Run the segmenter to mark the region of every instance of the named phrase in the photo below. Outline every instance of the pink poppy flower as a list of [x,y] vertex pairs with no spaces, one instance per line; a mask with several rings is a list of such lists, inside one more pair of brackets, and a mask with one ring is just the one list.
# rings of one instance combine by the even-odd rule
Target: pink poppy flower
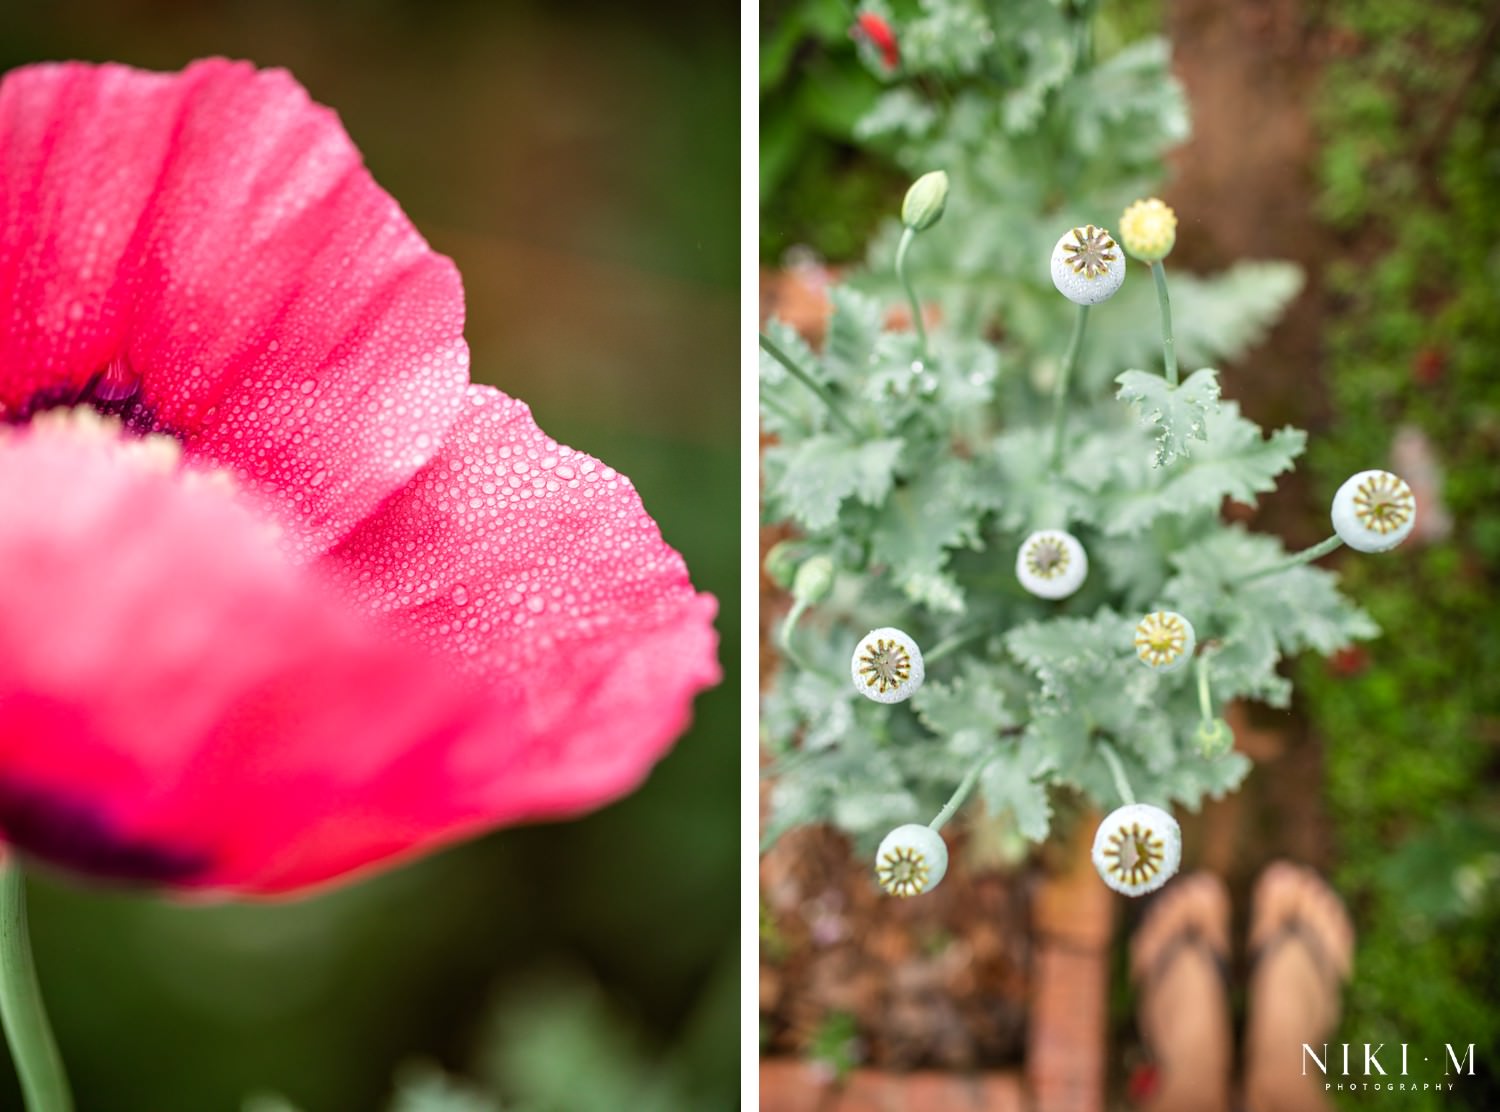
[[332,112],[314,104],[287,73],[211,59],[175,75],[70,63],[17,69],[0,84],[0,294],[9,310],[0,352],[0,835],[24,853],[87,873],[210,893],[283,894],[417,853],[499,824],[576,814],[632,790],[687,724],[693,694],[718,680],[713,598],[698,593],[625,477],[544,435],[524,404],[469,381],[460,278],[374,182]]

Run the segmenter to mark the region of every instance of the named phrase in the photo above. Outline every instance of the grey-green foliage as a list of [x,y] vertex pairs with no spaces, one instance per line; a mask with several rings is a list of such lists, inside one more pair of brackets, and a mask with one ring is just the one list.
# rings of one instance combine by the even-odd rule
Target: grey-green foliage
[[[910,270],[925,298],[940,304],[948,321],[976,331],[1000,324],[1012,346],[1027,352],[1059,352],[1068,331],[1069,309],[1045,280],[1050,249],[1067,229],[1087,221],[1113,229],[1125,205],[1158,187],[1163,154],[1189,135],[1188,111],[1181,87],[1171,75],[1167,42],[1145,38],[1094,62],[1089,25],[1056,0],[922,0],[917,18],[895,26],[903,61],[899,77],[855,129],[859,138],[915,175],[941,168],[951,181],[947,213],[910,254]],[[1177,344],[1183,361],[1208,365],[1258,339],[1301,285],[1298,269],[1286,263],[1246,261],[1222,274],[1173,283],[1179,310]],[[1142,366],[1157,350],[1155,298],[1149,282],[1139,281],[1118,294],[1110,351],[1094,346],[1080,378],[1100,384],[1125,367]],[[894,296],[893,251],[901,226],[894,213],[870,247],[868,272],[856,279],[862,288]],[[957,24],[967,28],[962,36],[933,33]]]
[[[911,249],[917,290],[945,310],[923,359],[913,333],[885,328],[893,236],[874,243],[872,272],[831,290],[832,318],[820,353],[778,321],[767,326],[772,340],[833,395],[857,434],[834,419],[818,396],[766,354],[761,360],[762,427],[775,438],[762,458],[765,519],[795,526],[799,556],[827,555],[840,570],[832,594],[805,614],[795,634],[801,662],[785,661],[764,701],[763,735],[777,759],[769,836],[806,822],[831,821],[870,843],[895,824],[930,819],[966,771],[985,759],[979,797],[1034,841],[1048,836],[1054,791],[1073,788],[1107,810],[1121,802],[1100,744],[1112,744],[1139,799],[1194,807],[1239,785],[1250,766],[1241,753],[1202,758],[1193,738],[1201,716],[1193,669],[1162,676],[1139,663],[1132,628],[1146,611],[1167,607],[1187,615],[1211,658],[1214,711],[1236,696],[1285,705],[1291,692],[1277,665],[1305,648],[1324,653],[1376,632],[1370,619],[1337,592],[1333,574],[1306,566],[1242,584],[1237,578],[1286,557],[1280,542],[1221,520],[1224,499],[1253,505],[1302,454],[1306,435],[1290,427],[1266,433],[1220,395],[1218,374],[1193,365],[1234,359],[1267,328],[1301,283],[1295,268],[1267,262],[1240,265],[1218,279],[1173,278],[1182,385],[1165,383],[1153,283],[1136,262],[1119,296],[1093,308],[1056,471],[1052,467],[1052,393],[1074,308],[1052,288],[1047,265],[1054,241],[1075,221],[1112,225],[1125,204],[1151,189],[1163,149],[1186,136],[1186,112],[1161,42],[1140,43],[1092,66],[1084,28],[1051,0],[1004,0],[996,4],[925,0],[917,23],[897,27],[908,81],[893,86],[864,126],[914,172],[945,168],[953,179],[946,214]],[[902,628],[927,650],[956,638],[962,646],[930,662],[926,684],[908,703],[886,706],[861,698],[848,680],[849,656],[865,631],[886,625]],[[1090,577],[1077,594],[1058,604],[1029,596],[1013,574],[1017,548],[1032,529],[1058,527],[1078,535],[1090,557]],[[971,25],[961,46],[926,30],[956,21]]]

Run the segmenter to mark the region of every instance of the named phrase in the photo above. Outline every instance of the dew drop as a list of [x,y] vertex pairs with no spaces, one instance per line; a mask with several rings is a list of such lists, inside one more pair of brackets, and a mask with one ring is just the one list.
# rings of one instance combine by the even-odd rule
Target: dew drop
[[468,600],[468,592],[465,584],[459,583],[452,588],[450,596],[454,605],[459,606],[464,606]]

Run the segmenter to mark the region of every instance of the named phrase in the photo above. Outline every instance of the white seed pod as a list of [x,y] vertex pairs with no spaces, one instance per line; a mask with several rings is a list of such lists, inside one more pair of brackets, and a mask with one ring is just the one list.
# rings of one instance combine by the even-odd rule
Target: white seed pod
[[1195,632],[1191,622],[1175,611],[1155,611],[1144,616],[1135,628],[1134,643],[1139,659],[1153,670],[1164,673],[1174,672],[1185,666],[1192,659],[1196,644]]
[[948,851],[941,834],[927,826],[918,824],[906,824],[895,829],[885,836],[877,850],[875,870],[878,883],[889,894],[903,898],[918,895],[935,888],[945,875],[948,863]]
[[925,678],[925,667],[921,652],[914,640],[901,630],[883,626],[867,634],[857,645],[851,659],[851,678],[856,689],[868,698],[881,703],[898,703],[910,698],[921,686]]
[[1016,575],[1022,586],[1029,592],[1039,597],[1055,600],[1069,597],[1082,586],[1088,571],[1087,555],[1081,543],[1072,534],[1058,530],[1043,530],[1031,533],[1019,548],[1016,564]]
[[1367,470],[1354,475],[1344,482],[1335,495],[1332,503],[1331,516],[1333,528],[1342,541],[1355,550],[1369,553],[1386,551],[1399,545],[1412,531],[1416,518],[1416,500],[1409,485],[1397,475],[1383,470]]
[[1126,255],[1107,230],[1091,224],[1071,229],[1057,242],[1051,257],[1051,272],[1054,285],[1067,298],[1079,305],[1094,305],[1107,299],[1117,292],[1123,282],[1126,271]]
[[1100,876],[1109,887],[1125,895],[1139,896],[1158,889],[1179,870],[1181,862],[1181,832],[1179,824],[1167,811],[1152,805],[1136,803],[1121,807],[1109,814],[1098,827],[1092,849],[1092,860]]

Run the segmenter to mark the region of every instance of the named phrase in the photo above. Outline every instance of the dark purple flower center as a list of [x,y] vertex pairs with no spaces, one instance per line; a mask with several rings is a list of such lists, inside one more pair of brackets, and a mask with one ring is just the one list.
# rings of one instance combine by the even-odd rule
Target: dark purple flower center
[[88,378],[81,387],[65,383],[49,385],[38,389],[18,407],[8,410],[0,407],[0,420],[13,425],[26,424],[37,414],[51,409],[89,406],[101,414],[118,417],[126,431],[142,436],[157,433],[176,434],[158,423],[154,409],[143,399],[141,377],[132,367],[127,356],[122,353]]
[[200,852],[148,842],[122,834],[87,804],[53,791],[0,778],[0,832],[11,846],[50,863],[97,877],[140,882],[180,884],[208,870],[210,859]]

